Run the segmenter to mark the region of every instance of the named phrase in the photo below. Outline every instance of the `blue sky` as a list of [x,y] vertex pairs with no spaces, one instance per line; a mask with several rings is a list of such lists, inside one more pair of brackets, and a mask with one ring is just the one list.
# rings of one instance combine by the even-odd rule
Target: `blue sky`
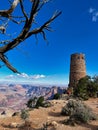
[[[22,74],[20,75],[15,74],[12,72],[7,68],[5,66],[0,69],[0,81],[6,81],[13,82],[11,81],[19,82],[40,83],[59,84],[64,84],[64,85],[68,84],[70,64],[70,55],[73,53],[84,53],[86,58],[86,66],[87,74],[92,76],[96,74],[98,74],[98,60],[97,62],[98,56],[98,4],[98,0],[53,0],[49,2],[51,3],[47,3],[41,11],[37,19],[37,21],[39,25],[47,19],[52,16],[53,12],[55,12],[55,10],[59,10],[63,12],[62,13],[51,25],[54,31],[52,32],[46,32],[46,34],[49,44],[47,44],[39,33],[38,38],[38,42],[36,45],[36,40],[34,35],[19,45],[17,48],[10,51],[7,54],[8,57],[13,66],[17,68]],[[8,33],[18,32],[17,30],[22,28],[15,25],[16,29],[13,25],[8,27]],[[25,4],[28,11],[29,5],[27,7],[26,2],[28,0],[25,0]],[[3,5],[1,9],[2,9],[8,6],[6,5],[7,4]],[[1,4],[7,0],[3,0],[5,1],[0,2],[0,6]],[[3,35],[0,35],[1,39]]]

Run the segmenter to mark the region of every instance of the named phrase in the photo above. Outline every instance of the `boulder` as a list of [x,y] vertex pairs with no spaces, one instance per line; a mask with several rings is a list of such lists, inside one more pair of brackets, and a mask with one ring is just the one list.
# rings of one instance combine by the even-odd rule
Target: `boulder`
[[15,122],[13,122],[9,124],[9,127],[12,128],[17,128],[17,125],[19,125]]
[[2,115],[6,115],[6,112],[4,111],[0,114]]
[[19,112],[15,112],[11,115],[14,116],[18,116],[19,114]]
[[54,126],[54,127],[58,126],[58,123],[55,121],[50,122],[52,121],[50,121],[48,121],[46,122],[47,126]]
[[56,121],[52,121],[51,124],[51,125],[55,127],[56,126],[58,126],[58,123]]

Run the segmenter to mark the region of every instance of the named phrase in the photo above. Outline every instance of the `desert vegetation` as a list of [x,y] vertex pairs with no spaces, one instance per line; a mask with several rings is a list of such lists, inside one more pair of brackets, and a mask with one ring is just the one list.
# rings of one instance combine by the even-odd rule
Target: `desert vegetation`
[[60,99],[61,95],[58,93],[54,94],[53,100],[54,99]]
[[45,100],[43,96],[39,96],[41,97],[35,98],[37,97],[31,98],[28,100],[26,106],[27,104],[27,107],[32,109],[33,108],[46,107],[50,107],[51,105],[51,103],[49,101]]
[[79,100],[70,99],[72,100],[69,100],[67,104],[62,108],[61,114],[67,116],[69,116],[69,118],[63,122],[66,124],[74,125],[75,123],[79,123],[77,124],[82,123],[87,123],[92,120],[97,120],[97,116],[93,113],[91,108],[90,108],[81,101]]
[[85,77],[80,79],[77,85],[73,90],[73,96],[78,97],[78,98],[86,100],[92,97],[97,97],[98,89],[98,76],[90,77],[91,76],[87,76]]

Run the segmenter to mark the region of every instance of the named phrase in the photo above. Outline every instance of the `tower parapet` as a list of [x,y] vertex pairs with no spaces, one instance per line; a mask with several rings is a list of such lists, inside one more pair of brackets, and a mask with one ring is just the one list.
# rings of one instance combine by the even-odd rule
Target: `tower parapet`
[[85,55],[81,53],[76,53],[71,55],[70,64],[70,70],[69,83],[69,87],[75,87],[80,79],[86,76],[86,72],[85,59]]

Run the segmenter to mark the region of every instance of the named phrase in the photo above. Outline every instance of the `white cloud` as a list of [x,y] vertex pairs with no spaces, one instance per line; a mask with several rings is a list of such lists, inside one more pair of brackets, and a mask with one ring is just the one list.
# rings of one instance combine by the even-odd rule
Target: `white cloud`
[[89,11],[89,13],[92,13],[96,10],[94,8],[90,8]]
[[30,76],[32,77],[30,78],[35,79],[45,78],[46,76],[42,74],[41,75],[39,74],[35,75]]
[[93,22],[96,22],[98,19],[98,12],[95,12],[95,14],[93,14],[92,19]]
[[8,79],[12,79],[17,77],[13,75],[9,75],[4,78]]
[[95,16],[93,16],[92,19],[93,22],[96,22],[97,21],[97,17]]
[[41,79],[47,77],[45,75],[41,74],[29,75],[25,73],[20,73],[22,74],[13,75],[9,75],[5,77],[6,79],[11,80],[9,79],[14,80],[14,79],[19,80],[17,79],[21,80],[23,79],[26,80],[36,79],[34,80],[39,79]]
[[22,74],[17,74],[18,77],[25,78],[29,78],[29,75],[25,73],[20,73]]
[[89,12],[92,18],[92,21],[95,22],[98,20],[98,10],[94,9],[95,8],[91,8],[90,7]]

